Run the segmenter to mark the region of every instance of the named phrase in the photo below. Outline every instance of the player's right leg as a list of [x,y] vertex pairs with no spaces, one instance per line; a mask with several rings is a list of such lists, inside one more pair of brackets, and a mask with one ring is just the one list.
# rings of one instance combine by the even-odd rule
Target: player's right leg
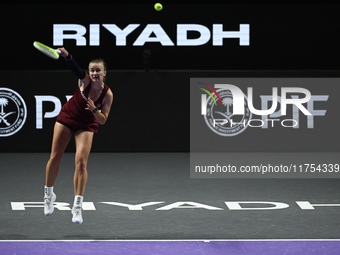
[[45,185],[44,208],[44,214],[47,216],[52,214],[54,210],[53,204],[56,199],[56,195],[53,191],[54,184],[58,175],[60,162],[67,145],[72,135],[72,131],[67,127],[57,122],[56,123],[54,129],[53,139],[51,153],[50,158],[46,166],[46,181]]
[[87,173],[87,163],[90,152],[92,147],[93,137],[94,133],[89,131],[84,131],[80,130],[75,133],[76,154],[75,158],[75,162],[74,187],[75,195],[74,202],[72,210],[72,222],[79,224],[83,223],[82,210],[83,198],[87,181],[88,174]]

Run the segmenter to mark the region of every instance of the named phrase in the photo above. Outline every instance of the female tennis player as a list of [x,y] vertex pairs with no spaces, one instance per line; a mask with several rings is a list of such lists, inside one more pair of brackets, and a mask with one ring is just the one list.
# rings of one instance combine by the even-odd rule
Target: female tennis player
[[68,143],[73,133],[74,133],[76,149],[75,158],[74,190],[75,194],[74,202],[72,210],[72,222],[79,224],[83,223],[82,212],[82,203],[88,176],[87,171],[87,163],[92,144],[94,133],[97,133],[99,124],[105,124],[109,115],[113,99],[113,94],[109,87],[103,82],[106,75],[106,66],[104,61],[99,59],[89,62],[89,71],[88,73],[80,68],[72,56],[65,48],[57,48],[61,51],[60,56],[64,57],[68,66],[79,79],[78,84],[78,88],[73,96],[62,108],[58,116],[55,124],[50,158],[46,167],[46,177],[44,203],[44,213],[46,216],[52,214],[54,210],[53,204],[56,199],[56,195],[53,191],[54,186],[59,170],[59,164]]

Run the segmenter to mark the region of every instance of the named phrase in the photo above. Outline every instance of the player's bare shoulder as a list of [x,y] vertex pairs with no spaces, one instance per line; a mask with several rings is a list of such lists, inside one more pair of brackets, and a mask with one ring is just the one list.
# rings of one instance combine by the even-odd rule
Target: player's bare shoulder
[[82,91],[89,85],[91,81],[89,76],[87,72],[85,78],[81,80],[80,78],[78,81],[78,86],[81,91]]

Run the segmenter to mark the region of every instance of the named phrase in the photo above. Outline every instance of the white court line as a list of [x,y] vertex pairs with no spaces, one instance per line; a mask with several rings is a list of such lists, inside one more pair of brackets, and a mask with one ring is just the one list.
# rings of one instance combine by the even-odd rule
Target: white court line
[[288,241],[292,242],[306,241],[310,242],[323,241],[340,241],[340,239],[211,239],[207,240],[203,239],[173,240],[174,239],[170,240],[167,239],[163,240],[157,239],[159,240],[0,240],[0,244],[2,242],[260,242],[268,242],[272,241],[279,242],[283,242]]

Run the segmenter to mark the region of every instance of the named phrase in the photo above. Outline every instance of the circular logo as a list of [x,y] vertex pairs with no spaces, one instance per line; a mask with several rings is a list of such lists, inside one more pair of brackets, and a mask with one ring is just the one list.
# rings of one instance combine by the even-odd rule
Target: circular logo
[[0,88],[0,137],[4,137],[13,135],[21,129],[24,124],[26,120],[27,114],[27,110],[26,105],[22,97],[16,92],[10,89],[6,88]]
[[222,102],[222,106],[219,102],[218,96],[214,95],[214,98],[217,102],[216,106],[215,103],[211,97],[207,100],[207,108],[206,115],[203,116],[209,128],[217,134],[223,136],[234,136],[239,134],[243,132],[248,126],[249,121],[252,117],[252,113],[250,111],[248,107],[248,101],[246,95],[244,95],[244,115],[233,115],[233,96],[230,90],[226,89],[217,90]]

